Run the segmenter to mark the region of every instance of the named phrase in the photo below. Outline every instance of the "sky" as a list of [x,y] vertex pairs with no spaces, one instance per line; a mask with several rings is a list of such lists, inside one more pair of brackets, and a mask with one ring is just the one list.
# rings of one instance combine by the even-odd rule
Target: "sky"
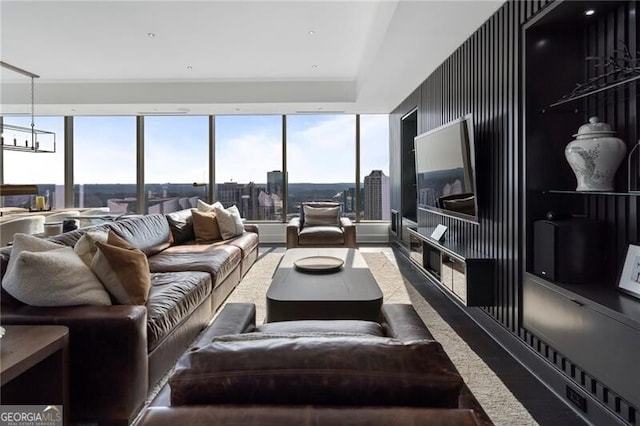
[[[355,115],[308,115],[287,115],[287,163],[290,183],[327,183],[355,181]],[[266,171],[282,170],[282,117],[278,115],[250,116],[233,115],[229,116],[216,116],[216,182],[266,183]],[[208,116],[145,117],[145,183],[188,183],[205,181],[208,173]],[[123,117],[75,117],[74,122],[74,179],[76,183],[135,183],[135,150],[136,118],[131,116]],[[35,128],[56,132],[56,153],[23,153],[4,150],[4,183],[42,184],[47,183],[64,184],[64,127],[62,117],[35,117]],[[361,115],[361,172],[363,177],[374,169],[380,169],[389,174],[388,115]],[[4,117],[5,123],[30,127],[30,118]],[[8,131],[4,138],[13,139]]]

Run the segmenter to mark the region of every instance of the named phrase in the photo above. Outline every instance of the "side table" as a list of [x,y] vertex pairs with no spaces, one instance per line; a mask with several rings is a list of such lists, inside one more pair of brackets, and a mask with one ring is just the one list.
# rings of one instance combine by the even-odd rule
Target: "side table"
[[[64,326],[44,325],[3,325],[7,332],[0,340],[0,405],[63,405],[63,413],[69,413],[68,366],[68,341],[69,335],[68,328]],[[64,423],[69,423],[65,414]]]

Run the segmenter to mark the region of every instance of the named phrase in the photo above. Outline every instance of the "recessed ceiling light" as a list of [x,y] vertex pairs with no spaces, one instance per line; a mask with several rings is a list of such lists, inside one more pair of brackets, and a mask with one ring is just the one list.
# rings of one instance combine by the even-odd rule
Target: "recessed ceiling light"
[[156,36],[156,34],[152,32],[150,32],[146,35],[148,35],[148,37],[152,38]]
[[309,32],[308,30],[308,34],[311,36],[314,36],[315,35],[315,31],[314,30],[310,30]]
[[593,9],[589,9],[584,12],[584,14],[587,16],[591,16],[595,14],[595,10]]

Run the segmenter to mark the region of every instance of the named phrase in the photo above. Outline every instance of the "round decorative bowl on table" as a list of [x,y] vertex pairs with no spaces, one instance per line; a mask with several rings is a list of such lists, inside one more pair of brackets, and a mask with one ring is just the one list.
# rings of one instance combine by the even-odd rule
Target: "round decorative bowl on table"
[[294,261],[294,266],[298,271],[310,273],[328,273],[335,272],[341,269],[345,262],[342,259],[330,256],[308,256]]

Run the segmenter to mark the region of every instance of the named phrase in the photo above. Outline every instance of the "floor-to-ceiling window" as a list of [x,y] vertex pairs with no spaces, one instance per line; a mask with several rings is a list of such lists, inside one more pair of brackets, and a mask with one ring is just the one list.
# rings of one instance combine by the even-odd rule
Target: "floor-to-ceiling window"
[[109,207],[111,213],[136,212],[137,207],[136,190],[136,119],[132,116],[102,116],[98,117],[74,117],[74,205],[78,207]]
[[282,184],[283,180],[282,165],[282,115],[233,115],[233,116],[215,116],[215,167],[216,199],[226,207],[236,204],[244,218],[248,220],[281,220],[283,203]]
[[[345,214],[353,219],[358,208],[361,220],[388,220],[388,115],[360,115],[360,205],[356,206],[355,187],[355,115],[335,114],[299,114],[287,116],[287,149],[288,195],[283,193],[283,117],[279,115],[245,115],[215,116],[215,198],[226,205],[237,204],[246,220],[286,220],[298,214],[300,202],[311,200],[335,200],[343,204]],[[145,116],[145,202],[148,213],[165,212],[193,206],[197,197],[206,200],[209,179],[208,116]],[[74,117],[74,206],[89,207],[108,206],[113,213],[136,212],[136,118],[132,116],[112,116],[86,117]],[[64,207],[64,129],[62,117],[36,117],[36,127],[56,132],[57,149],[55,154],[38,154],[4,151],[4,179],[6,183],[34,183],[51,192],[52,207]],[[4,123],[28,126],[31,118],[4,117]],[[286,216],[283,209],[285,194],[288,199]]]
[[389,131],[388,127],[389,119],[387,114],[369,114],[360,116],[360,162],[361,206],[360,219],[365,220],[390,220],[390,198],[389,175]]
[[209,180],[208,116],[153,116],[144,118],[144,139],[145,147],[144,152],[146,213],[166,213],[189,208],[196,207],[198,198],[206,200],[206,184]]
[[[39,193],[44,195],[48,193],[50,206],[54,208],[64,207],[64,119],[60,117],[36,117],[34,121],[35,128],[55,133],[55,153],[41,152],[25,152],[3,149],[3,178],[5,184],[34,184],[38,186]],[[18,146],[22,147],[26,145],[32,146],[31,135],[27,133],[13,131],[9,128],[5,128],[2,135],[3,144]],[[30,207],[30,196],[26,195],[6,196],[3,201],[5,206],[11,206]],[[31,117],[3,117],[3,124],[23,127],[31,130]],[[43,150],[53,150],[53,136],[46,136],[41,140],[37,136],[36,141]]]
[[328,200],[342,202],[343,214],[355,220],[355,115],[309,114],[287,115],[287,154],[288,190],[287,213],[289,217],[298,216],[301,202],[308,201]]

